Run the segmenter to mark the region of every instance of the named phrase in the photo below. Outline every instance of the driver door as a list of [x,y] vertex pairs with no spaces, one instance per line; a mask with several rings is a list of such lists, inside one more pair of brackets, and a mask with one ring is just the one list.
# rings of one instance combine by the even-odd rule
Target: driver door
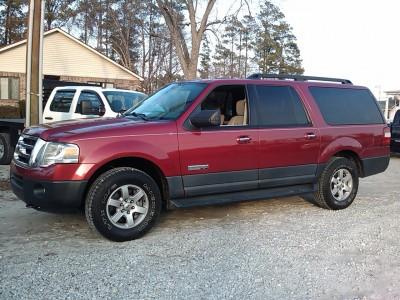
[[[252,109],[253,103],[247,98],[246,87],[242,85],[231,85],[227,86],[219,86],[212,91],[193,112],[192,114],[199,110],[219,109],[225,122],[219,126],[204,128],[179,128],[178,137],[182,175],[185,197],[199,196],[208,194],[225,193],[246,190],[256,189],[258,185],[258,170],[257,161],[258,133],[256,128],[252,128]],[[185,124],[191,123],[188,119]]]

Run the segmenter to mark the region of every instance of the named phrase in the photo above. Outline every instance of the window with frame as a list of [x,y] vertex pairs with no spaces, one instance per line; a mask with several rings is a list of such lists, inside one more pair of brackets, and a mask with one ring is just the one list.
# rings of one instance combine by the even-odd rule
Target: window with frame
[[99,108],[103,105],[101,100],[99,96],[96,92],[88,91],[82,91],[79,97],[78,102],[76,108],[76,113],[82,114],[81,109],[81,104],[82,100],[90,101],[91,105],[90,108],[91,106],[90,112],[87,114],[93,115],[91,114],[98,115],[99,113]]
[[19,85],[20,87],[20,79],[17,77],[0,77],[0,99],[3,100],[20,100]]
[[145,94],[132,92],[110,91],[104,91],[103,93],[110,106],[113,111],[119,113],[117,112],[125,111],[136,105],[141,101],[147,97]]
[[71,105],[73,99],[76,91],[74,90],[61,90],[57,91],[50,105],[50,111],[57,112],[61,112],[65,113],[69,112]]
[[279,86],[257,85],[255,87],[258,97],[258,104],[257,108],[258,118],[258,122],[260,126],[271,127],[295,127],[308,126],[310,122],[302,102],[296,91],[291,86]]
[[370,91],[366,89],[340,88],[322,87],[310,87],[309,89],[317,104],[326,122],[331,125],[355,125],[378,124],[384,123],[384,120],[377,103]]
[[200,107],[201,110],[219,110],[221,114],[221,126],[245,126],[249,124],[248,103],[246,96],[246,90],[244,85],[223,85],[215,88],[204,100],[201,104]]

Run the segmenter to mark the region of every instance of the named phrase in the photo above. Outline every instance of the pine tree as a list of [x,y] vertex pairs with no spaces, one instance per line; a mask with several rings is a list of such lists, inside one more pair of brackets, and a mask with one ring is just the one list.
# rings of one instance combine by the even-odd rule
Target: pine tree
[[45,0],[45,13],[44,17],[45,21],[45,31],[52,29],[56,27],[62,27],[66,25],[74,15],[75,11],[73,8],[73,4],[77,1],[75,0]]
[[28,0],[3,0],[0,6],[0,26],[2,33],[0,37],[0,41],[1,45],[6,45],[11,44],[20,40],[24,38],[27,31],[27,27],[26,26],[27,22],[28,10]]
[[243,66],[243,76],[247,78],[250,66],[250,63],[251,59],[250,58],[251,52],[254,48],[255,44],[254,38],[255,39],[257,27],[257,24],[254,18],[250,15],[245,15],[241,21],[242,25],[241,30],[242,34],[242,38],[243,58],[244,61]]
[[300,51],[296,43],[296,37],[293,35],[291,26],[285,21],[285,17],[278,7],[269,1],[265,1],[261,6],[260,12],[257,17],[260,25],[257,33],[256,46],[256,60],[261,72],[266,73],[277,73],[302,74],[304,70],[301,65]]
[[228,19],[224,32],[222,36],[222,43],[224,44],[226,53],[225,53],[229,58],[229,66],[228,70],[229,70],[228,76],[231,78],[235,77],[236,58],[236,48],[238,33],[237,23],[238,23],[236,17],[232,17]]
[[209,41],[207,37],[206,36],[204,40],[203,39],[202,50],[200,54],[200,67],[199,71],[200,75],[200,78],[205,79],[210,78],[211,60],[211,51]]
[[230,76],[229,75],[230,68],[229,66],[230,54],[230,50],[223,45],[222,43],[218,43],[215,48],[215,52],[213,58],[214,72],[214,76],[212,77],[218,77],[222,78]]

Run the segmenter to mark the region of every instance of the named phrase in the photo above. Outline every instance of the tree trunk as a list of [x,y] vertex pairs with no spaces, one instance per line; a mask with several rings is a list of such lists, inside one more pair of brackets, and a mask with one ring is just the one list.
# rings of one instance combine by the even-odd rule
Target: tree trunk
[[245,45],[245,67],[244,74],[245,78],[247,77],[247,73],[248,61],[248,37],[246,34]]
[[191,52],[189,53],[187,42],[185,40],[180,18],[181,14],[171,5],[169,1],[157,0],[157,4],[160,11],[164,18],[170,33],[172,41],[176,50],[177,55],[183,71],[185,79],[195,79],[197,76],[197,68],[199,59],[199,55],[201,43],[204,33],[208,25],[208,18],[214,5],[217,0],[208,0],[206,8],[201,20],[199,27],[197,27],[196,20],[196,9],[193,0],[188,0],[184,1],[188,14],[190,22],[191,48]]

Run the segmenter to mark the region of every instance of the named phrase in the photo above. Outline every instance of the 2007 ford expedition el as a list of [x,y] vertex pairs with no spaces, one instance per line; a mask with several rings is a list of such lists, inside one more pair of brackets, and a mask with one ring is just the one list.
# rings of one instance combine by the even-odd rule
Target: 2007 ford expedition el
[[372,94],[367,88],[353,85],[349,80],[317,77],[256,74],[245,80],[206,80],[171,83],[137,105],[118,118],[78,120],[46,124],[25,129],[18,142],[11,167],[11,181],[13,192],[29,206],[40,210],[51,211],[74,208],[84,209],[89,225],[107,238],[116,241],[125,241],[140,237],[156,223],[162,207],[185,207],[262,199],[292,195],[313,194],[316,203],[323,208],[336,210],[348,207],[356,197],[360,178],[383,172],[389,164],[390,130]]

